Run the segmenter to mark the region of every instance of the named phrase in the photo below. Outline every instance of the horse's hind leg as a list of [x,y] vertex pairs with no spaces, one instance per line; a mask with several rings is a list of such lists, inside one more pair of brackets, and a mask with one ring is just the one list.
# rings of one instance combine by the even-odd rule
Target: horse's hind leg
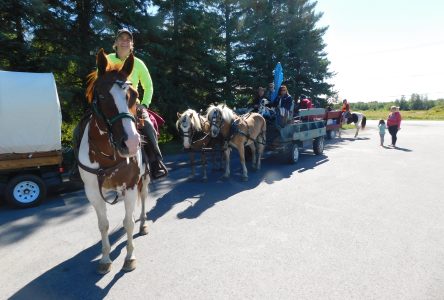
[[253,170],[256,170],[257,168],[257,163],[256,148],[254,144],[255,143],[253,143],[249,145],[251,151],[252,157],[252,166]]
[[242,140],[237,147],[239,153],[241,166],[242,166],[242,175],[241,180],[243,181],[247,181],[248,179],[248,173],[245,161],[245,148]]
[[126,190],[125,201],[124,199],[125,209],[125,217],[123,223],[125,229],[127,234],[127,253],[124,264],[122,270],[128,272],[134,270],[136,267],[136,261],[135,256],[133,253],[134,250],[133,233],[135,223],[134,221],[133,214],[137,197],[137,187]]
[[[100,274],[104,274],[108,273],[111,269],[112,261],[109,256],[111,248],[109,240],[108,232],[109,228],[109,224],[106,213],[106,203],[100,198],[93,198],[89,195],[88,190],[89,189],[85,189],[86,193],[90,201],[94,208],[97,215],[98,221],[98,226],[101,234],[102,244],[102,256],[100,260],[99,259],[99,264],[96,271]],[[90,199],[97,199],[95,201]]]
[[258,148],[257,165],[257,170],[260,170],[261,168],[261,160],[263,155],[264,149],[265,147],[263,143],[265,142],[260,141],[257,148]]
[[148,190],[149,176],[145,176],[142,180],[142,185],[140,193],[141,206],[142,206],[141,210],[140,219],[140,224],[139,231],[140,235],[144,235],[148,234],[148,226],[146,223],[146,202],[148,198]]

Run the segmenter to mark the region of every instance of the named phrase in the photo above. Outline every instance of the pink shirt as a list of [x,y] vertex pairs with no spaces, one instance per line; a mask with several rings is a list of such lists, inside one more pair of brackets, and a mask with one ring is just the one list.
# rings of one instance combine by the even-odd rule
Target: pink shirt
[[399,130],[401,122],[401,114],[398,112],[393,112],[389,114],[387,121],[387,126],[393,126],[397,125]]

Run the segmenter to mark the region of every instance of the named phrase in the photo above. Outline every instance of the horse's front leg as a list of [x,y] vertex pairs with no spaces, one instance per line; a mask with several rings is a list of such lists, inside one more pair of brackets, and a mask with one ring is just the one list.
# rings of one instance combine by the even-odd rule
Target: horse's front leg
[[230,174],[230,155],[231,149],[228,145],[225,151],[224,150],[225,158],[225,172],[223,176],[223,178],[229,178]]
[[203,176],[202,180],[205,182],[206,182],[208,178],[207,177],[207,162],[206,155],[204,151],[202,151],[201,154],[201,158],[202,168]]
[[135,223],[134,221],[133,214],[135,206],[136,201],[138,196],[137,193],[137,187],[133,187],[135,188],[126,190],[124,202],[125,206],[125,217],[123,223],[125,229],[127,234],[127,253],[124,264],[122,270],[128,272],[133,271],[136,267],[136,259],[134,254],[134,250],[133,233]]
[[190,150],[189,155],[191,171],[191,173],[188,178],[189,180],[190,178],[190,180],[194,178],[195,174],[195,169],[194,158],[194,154],[193,150]]
[[360,126],[356,126],[356,132],[354,137],[356,138],[357,137],[359,132]]
[[242,166],[242,175],[241,180],[243,181],[247,181],[248,179],[248,173],[245,162],[245,150],[244,143],[241,141],[238,146],[237,148],[239,153],[241,166]]
[[146,223],[146,218],[147,220],[146,213],[146,202],[148,198],[148,190],[149,176],[145,176],[141,178],[142,182],[142,185],[141,190],[139,193],[140,198],[142,206],[141,210],[140,219],[140,223],[139,232],[142,236],[148,234],[148,226]]
[[85,191],[87,197],[93,206],[95,210],[98,220],[98,226],[101,234],[102,250],[102,256],[100,260],[96,271],[100,274],[104,274],[108,273],[111,269],[112,265],[112,261],[109,256],[111,248],[108,235],[109,225],[106,212],[106,203],[101,197],[98,193],[92,193],[86,186]]

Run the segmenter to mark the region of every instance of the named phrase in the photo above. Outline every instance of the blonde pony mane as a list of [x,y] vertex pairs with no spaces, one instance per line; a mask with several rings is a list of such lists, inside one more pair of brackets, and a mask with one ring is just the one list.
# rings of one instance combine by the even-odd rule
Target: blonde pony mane
[[192,126],[198,131],[202,131],[201,122],[198,114],[195,110],[191,109],[187,109],[186,111],[182,113],[180,117],[177,121],[176,124],[176,128],[179,129],[180,125],[184,117],[189,116]]
[[207,110],[207,117],[209,120],[211,115],[217,110],[221,112],[222,118],[225,122],[231,123],[231,122],[235,117],[236,116],[233,110],[230,109],[227,105],[223,104],[220,104],[216,106],[214,105],[210,105]]

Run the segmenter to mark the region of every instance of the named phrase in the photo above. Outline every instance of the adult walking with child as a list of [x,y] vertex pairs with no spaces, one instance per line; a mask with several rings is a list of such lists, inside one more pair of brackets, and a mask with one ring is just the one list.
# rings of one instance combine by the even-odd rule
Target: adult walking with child
[[390,110],[391,111],[388,117],[387,122],[388,129],[392,139],[392,144],[388,146],[396,147],[397,137],[397,133],[401,128],[400,129],[401,119],[401,115],[399,111],[399,107],[393,106],[392,106]]

